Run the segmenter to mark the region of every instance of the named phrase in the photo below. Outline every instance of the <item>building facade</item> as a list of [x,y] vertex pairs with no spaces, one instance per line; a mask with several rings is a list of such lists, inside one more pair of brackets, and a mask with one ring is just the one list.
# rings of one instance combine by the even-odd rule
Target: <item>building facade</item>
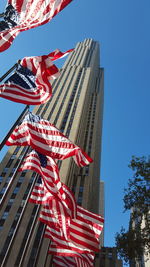
[[[144,247],[143,248],[143,252],[141,256],[140,257],[138,256],[131,260],[130,261],[130,267],[149,267],[150,265],[150,254],[148,250],[148,248]],[[140,217],[134,219],[133,216],[133,212],[135,208],[132,208],[131,211],[130,216],[130,220],[129,227],[132,229],[137,229],[135,228],[139,229],[139,225],[141,230],[146,227],[146,222],[144,214],[142,218]],[[149,214],[150,216],[150,211]]]
[[[101,145],[102,130],[103,104],[104,71],[99,64],[99,44],[91,39],[88,39],[76,45],[75,49],[66,61],[62,68],[60,77],[53,82],[53,97],[46,103],[35,107],[33,113],[40,116],[54,124],[60,130],[73,142],[82,148],[89,156],[93,158],[93,163],[83,168],[77,167],[71,158],[58,162],[61,180],[71,188],[79,205],[93,212],[98,213],[103,210],[103,203],[100,203],[99,191],[103,192],[103,184],[100,188],[100,167]],[[1,207],[0,212],[0,266],[19,266],[38,267],[51,266],[51,257],[47,254],[50,240],[43,238],[45,227],[38,219],[40,209],[40,205],[30,204],[28,200],[37,178],[37,174],[30,171],[24,171],[20,173],[17,171],[28,149],[27,147],[11,147],[3,159],[0,166],[0,203]]]
[[123,265],[122,260],[118,259],[117,256],[117,249],[114,247],[102,247],[101,249],[100,258],[100,262],[99,267],[122,267]]

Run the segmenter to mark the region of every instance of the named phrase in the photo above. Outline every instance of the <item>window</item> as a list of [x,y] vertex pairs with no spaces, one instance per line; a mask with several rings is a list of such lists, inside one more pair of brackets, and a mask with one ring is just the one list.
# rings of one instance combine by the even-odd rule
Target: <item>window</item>
[[89,173],[89,166],[85,166],[85,175],[87,176]]
[[20,176],[18,180],[18,183],[22,183],[24,181],[24,177]]
[[8,216],[8,212],[4,212],[2,218],[2,219],[6,220],[7,216]]
[[21,177],[24,177],[26,175],[27,171],[28,170],[24,170],[21,174]]
[[11,203],[11,206],[14,201],[15,200],[11,198],[10,200],[9,198],[8,205],[10,205]]
[[3,187],[0,193],[3,195],[6,190],[6,187]]
[[80,185],[79,192],[83,192],[84,188],[85,187],[81,186]]
[[6,168],[5,166],[4,171],[6,173],[7,173],[9,169],[10,168]]
[[18,152],[20,148],[20,146],[17,146],[13,154],[14,155],[16,155]]
[[80,206],[82,203],[82,197],[78,197],[78,200],[77,202]]
[[5,209],[5,212],[9,212],[9,211],[11,207],[11,206],[12,205],[8,204]]
[[21,155],[24,153],[27,148],[25,147],[24,147],[21,152]]
[[16,194],[17,194],[20,188],[21,187],[17,187],[15,188],[13,193]]
[[108,254],[108,258],[111,259],[112,257],[112,252],[109,252]]
[[11,196],[12,201],[14,198],[15,200],[16,195],[14,192]]
[[0,219],[0,227],[2,227],[5,221],[5,219]]
[[6,166],[8,169],[10,167],[13,161],[12,157],[8,162]]
[[17,156],[13,154],[11,157],[11,159],[15,159],[16,157]]

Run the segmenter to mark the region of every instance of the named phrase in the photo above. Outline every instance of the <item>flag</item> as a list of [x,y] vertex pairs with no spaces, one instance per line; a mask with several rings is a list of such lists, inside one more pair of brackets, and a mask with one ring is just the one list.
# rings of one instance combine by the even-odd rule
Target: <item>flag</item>
[[[99,240],[101,232],[103,228],[104,219],[100,215],[92,213],[81,207],[77,205],[77,216],[75,219],[71,219],[69,223],[67,232],[65,228],[65,235],[63,231],[64,230],[59,227],[57,219],[57,208],[55,214],[51,210],[48,205],[43,205],[40,215],[39,220],[47,225],[46,229],[45,236],[51,239],[55,244],[54,250],[51,246],[51,251],[53,250],[53,254],[55,253],[62,256],[72,256],[72,252],[74,255],[74,251],[80,253],[99,252]],[[58,204],[61,206],[61,203]],[[63,218],[63,212],[62,215]]]
[[56,265],[57,267],[57,263],[58,264],[65,263],[63,262],[69,263],[69,260],[71,260],[75,265],[76,266],[80,267],[78,266],[84,267],[82,266],[88,267],[92,267],[94,262],[95,253],[92,252],[88,253],[81,253],[75,252],[71,250],[63,250],[62,248],[62,255],[64,256],[59,255],[58,250],[61,251],[61,248],[57,248],[57,245],[52,241],[50,245],[48,253],[51,254],[53,254],[53,261]]
[[73,0],[40,0],[42,1],[36,0],[8,0],[6,8],[4,12],[4,16],[2,21],[0,21],[0,52],[1,52],[9,48],[11,45],[16,36],[22,31],[28,30],[44,24],[48,22],[63,9]]
[[43,154],[51,157],[55,159],[63,160],[69,157],[73,157],[77,165],[81,167],[89,164],[92,160],[80,147],[74,144],[64,135],[52,124],[48,121],[40,118],[40,116],[35,115],[30,112],[26,116],[25,118],[19,126],[17,126],[6,142],[6,145],[11,146],[13,145],[26,146],[30,145],[33,149]]
[[37,181],[34,186],[28,201],[32,203],[39,204],[48,203],[49,201],[53,196],[45,187],[43,182],[40,176],[37,180]]
[[[68,227],[70,224],[70,220],[72,217],[76,217],[76,206],[71,209],[70,205],[65,205],[69,203],[68,202],[63,200],[61,205],[59,206],[60,201],[59,203],[58,199],[55,201],[54,202],[55,197],[46,189],[45,188],[43,184],[43,183],[38,182],[40,183],[36,183],[31,193],[29,200],[29,202],[37,204],[46,204],[49,210],[51,210],[52,223],[54,221],[55,225],[56,223],[60,231],[61,235],[65,234],[64,235],[66,238],[68,235]],[[43,218],[43,222],[45,222],[44,220]]]
[[[25,158],[19,170],[20,171],[28,170],[32,170],[38,173],[40,176],[34,187],[29,200],[32,202],[39,204],[48,203],[50,209],[55,210],[55,203],[53,203],[53,199],[55,198],[57,203],[60,199],[63,206],[62,210],[68,220],[70,219],[68,218],[75,218],[76,216],[76,202],[74,196],[67,186],[62,183],[61,184],[58,167],[55,161],[51,157],[43,155],[42,154],[35,151],[31,151]],[[59,219],[61,216],[61,212],[57,204],[57,214],[59,209]]]
[[58,68],[53,63],[54,60],[61,58],[69,53],[73,51],[73,48],[65,52],[62,52],[57,49],[53,52],[47,55],[30,57],[25,57],[19,62],[15,71],[4,83],[0,85],[0,97],[16,102],[29,105],[37,105],[42,104],[48,101],[52,94],[52,88],[50,80],[55,79],[60,75]]
[[75,257],[76,266],[79,267],[90,267],[94,266],[94,254],[90,253],[92,254],[83,254],[78,257]]
[[58,59],[62,58],[68,55],[69,53],[74,51],[74,49],[70,49],[65,52],[62,52],[58,49],[54,50],[56,51],[50,53],[49,55],[48,53],[48,57],[50,57],[52,61],[54,61]]
[[75,260],[73,257],[67,257],[53,256],[53,265],[56,267],[77,267]]
[[91,267],[95,265],[93,265],[94,263],[94,255],[91,260],[91,255],[87,254],[82,254],[81,256],[81,253],[79,257],[67,257],[57,256],[53,256],[53,263],[55,267]]

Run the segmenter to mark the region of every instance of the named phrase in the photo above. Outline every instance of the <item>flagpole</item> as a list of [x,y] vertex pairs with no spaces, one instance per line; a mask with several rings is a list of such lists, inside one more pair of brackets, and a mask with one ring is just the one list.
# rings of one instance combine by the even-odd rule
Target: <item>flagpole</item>
[[13,65],[0,79],[0,82],[4,79],[17,67],[19,62],[21,61],[19,59],[18,62]]
[[7,134],[4,138],[0,145],[0,151],[1,151],[5,144],[7,140],[15,128],[23,117],[26,115],[27,111],[29,111],[29,105],[26,105],[25,109],[23,111],[16,121]]

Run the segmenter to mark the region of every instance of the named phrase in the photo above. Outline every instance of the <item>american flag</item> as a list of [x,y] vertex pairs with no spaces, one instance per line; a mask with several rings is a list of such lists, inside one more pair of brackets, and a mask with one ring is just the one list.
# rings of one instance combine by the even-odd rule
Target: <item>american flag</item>
[[73,48],[65,52],[62,52],[58,49],[53,52],[47,55],[42,56],[26,57],[21,60],[17,67],[15,71],[4,83],[0,85],[0,97],[16,102],[29,105],[38,105],[47,102],[50,98],[52,94],[52,89],[51,85],[50,80],[57,78],[60,74],[58,68],[53,63],[54,60],[61,58],[69,53],[73,51]]
[[[38,173],[41,177],[36,183],[31,194],[30,198],[30,202],[38,203],[39,204],[48,203],[49,207],[54,211],[55,203],[53,203],[53,198],[60,200],[63,206],[64,211],[63,211],[67,219],[76,217],[76,202],[74,198],[74,196],[67,186],[62,183],[61,184],[58,167],[55,161],[51,157],[43,155],[42,154],[35,151],[31,151],[25,158],[20,168],[19,167],[19,171],[28,170],[32,170]],[[59,208],[60,207],[57,207],[57,212]],[[61,213],[60,211],[59,214]]]
[[55,159],[63,160],[69,157],[73,157],[76,163],[80,167],[85,166],[92,162],[92,159],[78,146],[74,144],[64,135],[52,124],[48,121],[40,118],[40,116],[35,115],[31,113],[28,113],[22,123],[18,126],[15,129],[9,138],[6,142],[6,145],[10,146],[14,145],[25,146],[30,146],[34,149],[43,154],[51,157]]
[[[45,237],[50,238],[55,244],[54,250],[51,246],[51,251],[56,252],[57,250],[57,254],[64,256],[66,252],[67,256],[69,256],[70,250],[80,253],[99,252],[99,240],[103,227],[104,219],[100,215],[90,212],[83,208],[77,205],[77,217],[70,220],[70,225],[67,225],[68,229],[65,229],[65,235],[63,231],[64,230],[59,227],[58,223],[56,210],[55,214],[50,210],[48,205],[43,205],[40,215],[39,220],[47,225],[45,235]],[[61,210],[64,208],[62,206]],[[61,203],[58,204],[61,206]],[[62,215],[63,217],[63,212]]]
[[73,257],[67,257],[53,256],[53,265],[56,267],[71,267],[69,266],[73,267],[77,267],[75,260]]
[[49,201],[53,196],[45,187],[43,182],[41,178],[40,176],[35,184],[30,196],[29,201],[29,202],[33,203],[38,204],[48,203]]
[[57,246],[53,240],[50,244],[49,250],[48,252],[49,254],[53,254],[53,259],[60,259],[60,263],[64,258],[67,262],[67,259],[74,259],[74,262],[79,265],[74,265],[76,266],[80,265],[80,261],[81,263],[83,260],[84,264],[80,266],[83,267],[85,263],[85,266],[92,267],[94,262],[95,254],[94,252],[86,253],[79,253],[72,250],[71,249],[65,250],[57,247]]
[[[39,183],[36,183],[30,196],[29,201],[29,202],[37,204],[47,204],[48,209],[51,210],[51,219],[58,227],[62,236],[63,235],[63,233],[66,238],[68,235],[68,227],[70,224],[70,220],[72,216],[76,216],[76,206],[71,209],[70,210],[70,206],[66,205],[66,201],[62,201],[62,203],[59,208],[59,203],[60,203],[57,198],[57,202],[55,198],[50,192],[48,192],[47,188],[45,191],[44,185]],[[43,221],[44,223],[44,219],[43,217]],[[57,212],[57,217],[56,215]],[[55,217],[54,215],[55,213]]]
[[[103,226],[104,220],[102,216],[88,211],[85,209],[77,205],[70,189],[65,185],[63,185],[65,194],[67,199],[72,203],[72,207],[70,206],[72,213],[69,217],[66,211],[66,208],[62,201],[57,198],[51,198],[46,204],[42,200],[44,196],[44,188],[40,187],[34,192],[33,198],[31,193],[32,202],[37,203],[43,204],[39,219],[41,221],[46,225],[45,237],[49,238],[53,241],[50,247],[49,252],[50,253],[63,256],[71,256],[75,257],[77,253],[90,253],[94,251],[99,251],[99,239]],[[76,212],[77,207],[77,214],[72,211]]]
[[[40,204],[45,204],[51,215],[51,223],[54,227],[55,224],[60,232],[61,236],[64,235],[66,239],[68,236],[68,232],[71,218],[76,218],[77,214],[77,207],[75,199],[73,194],[69,188],[64,184],[62,184],[65,196],[65,197],[60,200],[61,199],[56,196],[58,195],[51,194],[49,190],[47,190],[41,180],[36,183],[30,196],[29,201],[33,203]],[[47,223],[46,222],[43,216],[43,222]]]
[[94,266],[94,255],[90,254],[83,254],[81,255],[79,256],[81,257],[77,257],[75,258],[76,266],[79,267],[90,267]]
[[74,49],[70,49],[65,52],[62,52],[58,49],[54,50],[56,51],[50,53],[49,55],[48,53],[48,57],[50,57],[52,61],[54,61],[58,59],[62,58],[68,55],[69,53],[74,51]]
[[76,267],[91,267],[95,265],[93,265],[94,259],[94,254],[90,253],[92,254],[82,254],[76,253],[76,256],[74,257],[67,257],[54,255],[53,258],[53,263],[55,267],[71,267],[69,266]]
[[72,0],[40,0],[42,1],[36,0],[32,1],[28,0],[8,0],[6,8],[4,12],[4,16],[2,21],[0,21],[0,52],[1,52],[9,48],[11,45],[16,36],[22,31],[28,30],[44,24],[48,22],[57,14],[69,4]]

